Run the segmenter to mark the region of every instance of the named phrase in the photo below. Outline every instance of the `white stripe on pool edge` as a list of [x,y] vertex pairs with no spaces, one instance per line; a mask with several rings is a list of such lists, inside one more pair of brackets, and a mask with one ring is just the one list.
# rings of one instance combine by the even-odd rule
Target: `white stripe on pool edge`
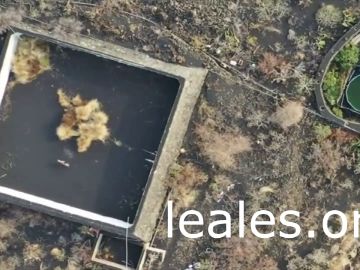
[[4,194],[23,200],[33,203],[51,208],[65,213],[81,217],[90,219],[94,221],[99,221],[111,225],[118,227],[125,228],[129,228],[133,225],[124,221],[109,217],[100,215],[92,212],[73,207],[60,203],[33,195],[22,192],[12,189],[0,186],[0,194]]

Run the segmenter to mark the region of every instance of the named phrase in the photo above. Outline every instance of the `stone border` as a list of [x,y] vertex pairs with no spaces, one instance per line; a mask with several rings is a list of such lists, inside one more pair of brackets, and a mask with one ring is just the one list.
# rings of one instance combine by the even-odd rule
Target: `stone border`
[[333,45],[333,46],[324,57],[319,67],[319,70],[317,74],[316,79],[315,91],[316,99],[319,111],[322,116],[328,120],[350,130],[360,133],[360,123],[343,119],[336,116],[331,110],[328,106],[323,94],[322,84],[326,73],[331,63],[339,51],[347,44],[360,34],[360,21],[349,30]]
[[[177,158],[193,112],[207,74],[207,70],[202,68],[186,67],[161,61],[150,57],[148,55],[114,44],[85,36],[59,36],[54,37],[51,32],[36,26],[24,23],[20,23],[11,28],[17,31],[27,33],[60,45],[83,51],[128,65],[148,70],[171,77],[178,79],[181,85],[173,108],[160,143],[158,154],[155,160],[146,185],[135,219],[131,227],[128,229],[129,237],[140,242],[150,242],[158,222],[159,216],[164,206],[168,190],[166,181],[169,167]],[[0,194],[0,200],[6,201],[66,219],[102,229],[102,230],[119,235],[125,235],[126,229],[121,227],[117,227],[102,221],[93,220],[53,209],[46,206],[35,203],[29,202],[4,194]]]

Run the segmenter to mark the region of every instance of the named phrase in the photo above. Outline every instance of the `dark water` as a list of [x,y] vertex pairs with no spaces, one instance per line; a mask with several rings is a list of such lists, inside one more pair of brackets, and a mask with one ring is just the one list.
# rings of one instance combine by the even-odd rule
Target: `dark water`
[[352,107],[357,110],[360,110],[360,78],[359,76],[355,78],[353,78],[348,87],[346,95],[347,95],[348,100],[351,104]]
[[[147,180],[152,164],[144,159],[155,159],[154,155],[147,153],[157,151],[163,133],[179,87],[178,81],[155,73],[131,67],[85,53],[53,47],[51,59],[52,70],[41,75],[34,81],[25,85],[18,85],[8,93],[11,101],[11,106],[8,119],[0,124],[0,184],[7,187],[103,215],[125,220],[133,220]],[[56,135],[56,128],[61,121],[62,109],[58,104],[56,90],[61,87],[73,95],[78,94],[87,99],[97,98],[103,105],[103,109],[109,116],[109,125],[112,136],[128,147],[119,147],[111,142],[104,144],[96,141],[86,153],[77,153],[75,140],[60,142]],[[58,158],[70,163],[70,168],[63,167],[57,163]],[[0,109],[4,114],[4,101]]]

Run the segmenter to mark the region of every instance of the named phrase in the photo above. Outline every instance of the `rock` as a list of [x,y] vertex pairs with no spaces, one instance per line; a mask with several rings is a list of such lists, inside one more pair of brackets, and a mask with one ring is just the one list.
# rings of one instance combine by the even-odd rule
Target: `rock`
[[230,65],[235,66],[237,66],[237,62],[233,60],[231,60],[230,63]]
[[148,52],[152,50],[152,47],[149,45],[145,45],[141,48],[146,52]]
[[289,30],[287,38],[289,40],[294,40],[296,38],[296,34],[294,30],[290,29]]
[[295,56],[296,59],[300,60],[304,60],[305,58],[305,54],[302,52],[297,52]]

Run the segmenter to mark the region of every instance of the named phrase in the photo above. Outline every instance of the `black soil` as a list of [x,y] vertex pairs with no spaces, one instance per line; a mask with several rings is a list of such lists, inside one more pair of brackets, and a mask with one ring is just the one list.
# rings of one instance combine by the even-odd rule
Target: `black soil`
[[[143,70],[74,50],[52,46],[51,51],[51,60],[52,70],[41,75],[33,82],[23,85],[17,85],[7,92],[11,105],[9,110],[2,104],[1,113],[8,116],[0,125],[0,185],[13,189],[114,218],[133,221],[137,209],[152,166],[150,160],[154,160],[179,87],[178,80]],[[80,94],[85,99],[98,99],[103,106],[103,110],[109,115],[109,127],[111,131],[111,140],[105,144],[96,141],[86,153],[78,153],[75,140],[59,141],[56,135],[56,128],[60,124],[63,111],[58,103],[56,91],[61,87],[70,95]],[[69,163],[71,168],[66,168],[58,163],[59,159]]]

